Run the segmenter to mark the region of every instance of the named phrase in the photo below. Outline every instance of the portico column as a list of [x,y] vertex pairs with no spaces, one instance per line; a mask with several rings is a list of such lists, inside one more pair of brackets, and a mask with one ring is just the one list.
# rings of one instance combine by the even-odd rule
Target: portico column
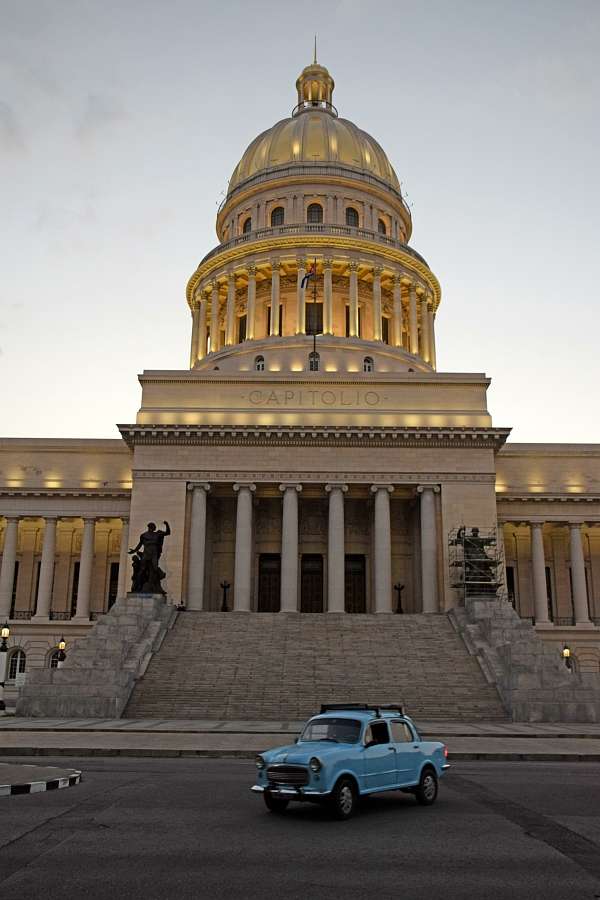
[[430,295],[428,302],[429,345],[429,361],[433,368],[436,369],[436,358],[435,335],[435,318],[433,306],[433,299]]
[[219,348],[220,333],[219,318],[219,296],[218,283],[214,281],[212,282],[211,305],[211,323],[210,330],[211,352],[216,352]]
[[226,312],[226,331],[225,342],[227,346],[235,345],[235,276],[233,272],[228,272],[228,279],[227,301]]
[[390,495],[394,489],[392,485],[371,485],[371,491],[375,496],[375,507],[374,524],[375,528],[374,553],[375,613],[392,613],[391,544]]
[[253,484],[234,484],[233,489],[238,494],[236,516],[235,558],[234,567],[234,611],[250,611],[251,603],[252,567],[252,494],[257,487]]
[[418,355],[418,335],[417,312],[416,285],[413,281],[409,286],[409,345],[410,353],[414,355]]
[[570,535],[570,552],[571,574],[575,620],[576,625],[590,625],[587,594],[585,567],[580,524],[569,523]]
[[373,340],[381,341],[382,337],[382,312],[381,289],[381,267],[374,267],[373,272]]
[[533,575],[535,619],[536,624],[543,624],[549,621],[546,583],[545,562],[543,539],[543,523],[531,523],[532,568]]
[[18,517],[6,517],[6,522],[2,560],[2,565],[0,571],[0,626],[8,618],[11,610],[18,535]]
[[193,610],[203,610],[204,583],[205,577],[207,500],[207,494],[210,489],[210,485],[205,483],[187,485],[192,495],[188,552],[188,575],[187,608]]
[[349,287],[349,335],[352,337],[359,337],[359,316],[358,293],[358,261],[351,260],[349,266],[350,270]]
[[122,525],[120,549],[118,587],[117,592],[117,599],[121,599],[125,598],[128,591],[129,559],[128,549],[129,539],[129,519],[125,517],[121,518]]
[[34,618],[48,620],[52,596],[55,556],[57,517],[45,517],[42,551],[36,612]]
[[332,259],[326,257],[323,262],[324,270],[324,284],[323,317],[323,334],[333,334],[333,309],[332,286]]
[[345,612],[345,551],[344,528],[344,494],[348,489],[346,484],[328,484],[325,488],[329,495],[328,536],[328,593],[327,612]]
[[95,518],[84,518],[84,524],[80,560],[79,577],[75,618],[88,621],[90,614],[91,586],[95,539]]
[[421,522],[421,567],[422,613],[438,613],[437,570],[437,535],[436,522],[435,495],[441,489],[436,485],[422,485],[417,488],[417,492],[421,494],[420,514]]
[[402,310],[401,281],[400,276],[396,275],[393,280],[393,345],[396,347],[402,347]]
[[298,608],[298,495],[302,489],[301,484],[280,484],[279,489],[283,494],[281,560],[281,592],[280,611],[285,612],[296,612]]
[[421,317],[421,340],[420,353],[425,362],[430,362],[429,351],[429,317],[427,303],[427,298],[425,294],[423,294],[420,299]]
[[200,296],[199,326],[198,331],[197,354],[197,359],[201,359],[205,357],[207,352],[207,302],[206,293],[203,291]]
[[253,340],[255,336],[255,323],[256,301],[256,268],[254,264],[250,264],[247,268],[248,279],[247,296],[247,323],[246,328],[247,340]]
[[190,368],[193,368],[198,358],[198,346],[200,317],[200,303],[195,298],[192,302],[192,329],[190,353]]
[[270,333],[271,336],[278,336],[280,329],[280,278],[279,259],[273,259],[271,262],[272,271],[271,276],[271,304]]
[[297,258],[297,314],[296,333],[301,334],[305,334],[305,289],[301,285],[306,273],[306,260],[303,258]]

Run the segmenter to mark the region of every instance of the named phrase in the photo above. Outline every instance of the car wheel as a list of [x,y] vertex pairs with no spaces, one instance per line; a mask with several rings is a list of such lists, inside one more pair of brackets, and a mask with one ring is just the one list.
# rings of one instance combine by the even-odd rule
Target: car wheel
[[437,776],[434,770],[430,768],[425,768],[421,774],[420,781],[415,791],[415,795],[418,803],[422,805],[432,805],[436,799],[438,791],[438,781]]
[[263,795],[265,804],[269,811],[276,814],[282,814],[286,811],[289,801],[284,799],[274,798],[269,791],[265,791]]
[[329,803],[331,810],[337,819],[346,820],[352,817],[356,811],[358,800],[358,793],[354,781],[349,778],[341,778],[337,783],[332,791]]

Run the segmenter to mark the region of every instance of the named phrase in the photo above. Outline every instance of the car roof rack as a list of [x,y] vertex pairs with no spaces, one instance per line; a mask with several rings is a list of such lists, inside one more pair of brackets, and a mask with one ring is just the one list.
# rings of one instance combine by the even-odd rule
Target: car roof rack
[[391,711],[396,712],[401,715],[405,715],[403,704],[372,705],[374,704],[346,703],[331,703],[321,705],[320,715],[332,711],[373,711],[378,718],[381,717],[381,711]]

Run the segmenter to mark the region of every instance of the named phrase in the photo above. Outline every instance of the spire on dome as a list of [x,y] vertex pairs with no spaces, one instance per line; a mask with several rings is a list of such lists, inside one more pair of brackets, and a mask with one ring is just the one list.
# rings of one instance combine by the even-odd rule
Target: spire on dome
[[317,35],[315,32],[314,41],[314,52],[313,65],[317,65]]

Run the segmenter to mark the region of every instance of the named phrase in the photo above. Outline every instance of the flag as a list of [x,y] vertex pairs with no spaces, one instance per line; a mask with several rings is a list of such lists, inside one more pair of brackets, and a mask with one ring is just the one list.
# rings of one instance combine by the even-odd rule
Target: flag
[[310,279],[315,277],[316,271],[315,264],[313,263],[306,273],[301,282],[301,289],[304,289],[308,283]]

